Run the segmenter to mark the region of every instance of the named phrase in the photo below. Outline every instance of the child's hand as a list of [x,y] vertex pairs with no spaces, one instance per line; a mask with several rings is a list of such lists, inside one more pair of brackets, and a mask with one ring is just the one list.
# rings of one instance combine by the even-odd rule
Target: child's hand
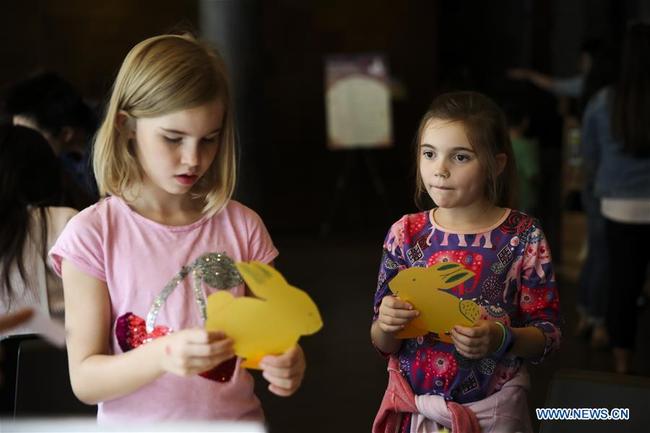
[[405,328],[406,325],[412,320],[419,315],[418,311],[413,309],[412,305],[394,296],[385,296],[382,300],[379,309],[379,314],[377,320],[380,329],[387,333],[395,333]]
[[268,355],[261,359],[259,366],[263,369],[262,375],[269,383],[268,389],[275,394],[281,396],[290,396],[298,389],[303,379],[306,366],[304,353],[298,344],[281,355],[276,356]]
[[497,349],[500,344],[503,337],[503,332],[500,326],[492,321],[484,320],[479,320],[474,327],[466,327],[457,325],[452,328],[451,335],[454,345],[459,353],[466,358],[475,359],[480,359],[493,352]]
[[198,328],[178,331],[160,339],[164,346],[161,365],[164,370],[181,376],[189,376],[207,371],[234,356],[232,341],[221,332],[211,332]]

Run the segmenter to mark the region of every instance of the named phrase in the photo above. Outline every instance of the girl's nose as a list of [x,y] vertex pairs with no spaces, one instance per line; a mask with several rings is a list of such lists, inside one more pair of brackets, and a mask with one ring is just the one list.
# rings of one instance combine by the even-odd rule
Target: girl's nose
[[182,164],[190,167],[194,167],[199,165],[199,155],[198,146],[192,144],[188,144],[183,150],[181,157],[181,162]]
[[441,160],[437,161],[434,167],[434,173],[435,177],[440,177],[445,179],[449,177],[449,171],[447,168],[445,163]]
[[437,170],[435,174],[436,177],[444,178],[444,179],[448,178],[450,174],[448,171],[444,170]]

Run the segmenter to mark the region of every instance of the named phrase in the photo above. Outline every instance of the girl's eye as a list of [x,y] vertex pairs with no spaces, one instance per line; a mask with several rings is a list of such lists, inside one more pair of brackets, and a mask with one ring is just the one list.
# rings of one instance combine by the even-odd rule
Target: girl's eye
[[427,159],[432,159],[434,156],[434,152],[429,150],[424,150],[422,154]]
[[182,137],[175,137],[163,136],[163,139],[168,143],[177,144],[181,142],[182,141]]
[[203,138],[201,142],[208,145],[215,144],[218,142],[218,135],[215,135],[215,136]]
[[470,155],[462,154],[456,154],[454,158],[459,162],[466,162],[471,160],[471,156]]

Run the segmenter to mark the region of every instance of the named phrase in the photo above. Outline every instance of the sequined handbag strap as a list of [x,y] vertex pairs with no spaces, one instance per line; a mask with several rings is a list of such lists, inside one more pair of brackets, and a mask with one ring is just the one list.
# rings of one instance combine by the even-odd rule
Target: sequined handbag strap
[[183,280],[191,273],[193,282],[192,286],[194,297],[203,321],[205,321],[207,316],[206,309],[206,300],[204,291],[202,287],[202,282],[211,287],[218,289],[228,289],[243,283],[243,280],[236,267],[233,260],[224,253],[206,253],[198,258],[188,266],[183,266],[179,272],[168,282],[159,294],[155,297],[146,319],[146,330],[148,333],[153,331],[158,314],[164,304],[169,296],[179,284]]

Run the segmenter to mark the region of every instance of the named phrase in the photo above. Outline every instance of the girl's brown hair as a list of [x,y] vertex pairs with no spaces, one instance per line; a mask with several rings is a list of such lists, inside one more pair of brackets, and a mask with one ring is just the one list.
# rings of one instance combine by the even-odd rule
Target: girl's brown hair
[[132,124],[132,119],[160,116],[177,111],[197,107],[218,99],[224,106],[224,116],[218,153],[209,169],[191,191],[193,196],[204,200],[203,212],[208,213],[217,213],[224,207],[233,194],[236,178],[235,136],[232,104],[227,73],[223,59],[211,48],[189,35],[163,35],[144,40],[135,46],[126,56],[115,81],[105,117],[95,138],[93,157],[93,165],[100,193],[132,198],[138,196],[137,187],[142,179],[142,173],[126,128],[117,126],[118,113],[126,114],[129,119],[127,126]]
[[[446,93],[439,96],[434,100],[420,122],[417,133],[415,146],[416,166],[416,178],[415,201],[417,206],[422,209],[426,207],[425,201],[428,196],[419,172],[420,145],[424,131],[433,119],[451,122],[460,122],[463,126],[469,142],[472,146],[484,171],[486,178],[486,187],[485,196],[495,205],[505,207],[511,207],[515,201],[516,177],[516,168],[505,116],[499,107],[488,97],[480,93],[467,91]],[[505,154],[508,159],[502,172],[498,174],[497,154]]]

